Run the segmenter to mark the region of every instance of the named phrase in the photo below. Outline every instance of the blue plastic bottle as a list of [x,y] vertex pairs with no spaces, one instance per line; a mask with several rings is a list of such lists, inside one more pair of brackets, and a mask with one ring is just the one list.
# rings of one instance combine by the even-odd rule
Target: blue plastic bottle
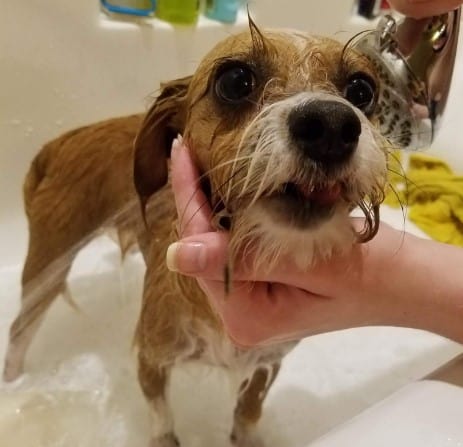
[[112,13],[133,15],[140,16],[149,16],[154,14],[155,8],[155,0],[101,0],[101,3],[106,10]]
[[220,21],[226,23],[233,23],[236,21],[239,8],[241,4],[241,0],[207,0],[206,7],[205,15],[209,18]]

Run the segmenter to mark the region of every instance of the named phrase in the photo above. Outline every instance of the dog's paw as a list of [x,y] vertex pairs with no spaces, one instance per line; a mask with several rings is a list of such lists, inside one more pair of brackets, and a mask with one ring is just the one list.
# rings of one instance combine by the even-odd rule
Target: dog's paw
[[11,382],[15,381],[22,376],[23,372],[23,367],[22,363],[8,357],[12,356],[8,356],[6,360],[4,365],[3,376],[3,382]]
[[233,446],[234,447],[266,447],[262,440],[254,430],[247,431],[239,430],[234,429],[230,436],[230,440]]
[[150,441],[149,447],[180,447],[180,443],[174,433],[168,433],[160,437],[154,438]]

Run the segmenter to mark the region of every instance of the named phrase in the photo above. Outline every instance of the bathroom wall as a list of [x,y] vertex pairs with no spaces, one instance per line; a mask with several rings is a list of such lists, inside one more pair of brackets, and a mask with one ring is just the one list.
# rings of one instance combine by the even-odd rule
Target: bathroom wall
[[[26,228],[22,210],[21,191],[22,181],[31,159],[43,143],[68,129],[100,119],[144,110],[149,101],[150,94],[155,93],[160,81],[190,73],[205,52],[218,40],[246,25],[246,15],[242,15],[236,26],[228,26],[202,19],[198,26],[173,29],[170,25],[155,20],[126,22],[110,20],[100,13],[98,0],[30,0],[26,2],[3,0],[0,14],[0,162],[0,246],[2,250],[0,265],[19,262],[24,255]],[[345,40],[356,30],[370,26],[367,21],[349,21],[353,0],[331,2],[320,0],[293,0],[289,1],[253,0],[248,5],[258,25],[306,29],[312,32],[332,35]],[[462,117],[458,109],[463,93],[463,61],[460,60],[444,130],[434,146],[440,148],[440,154],[463,166],[463,150],[459,150],[456,132]]]

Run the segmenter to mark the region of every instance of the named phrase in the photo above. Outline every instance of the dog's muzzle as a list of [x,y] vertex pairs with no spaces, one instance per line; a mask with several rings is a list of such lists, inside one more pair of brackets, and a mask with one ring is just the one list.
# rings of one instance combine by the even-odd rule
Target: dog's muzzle
[[302,153],[304,157],[308,157],[326,168],[331,168],[348,160],[354,152],[358,145],[360,135],[362,130],[360,121],[356,114],[351,107],[338,101],[320,100],[314,100],[297,106],[289,113],[288,118],[289,133],[296,146]]

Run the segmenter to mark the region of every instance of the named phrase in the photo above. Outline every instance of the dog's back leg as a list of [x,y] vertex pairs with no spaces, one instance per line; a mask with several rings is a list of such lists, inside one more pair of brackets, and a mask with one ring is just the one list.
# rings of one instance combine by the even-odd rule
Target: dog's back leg
[[278,374],[280,364],[274,364],[267,367],[260,367],[255,371],[250,379],[243,382],[241,386],[237,404],[234,411],[234,421],[232,431],[230,438],[233,444],[237,447],[260,447],[263,445],[255,432],[256,425],[261,416],[263,402],[269,389]]
[[138,376],[141,387],[150,408],[151,418],[151,438],[149,447],[176,447],[181,446],[173,430],[173,417],[166,398],[166,393],[171,371],[171,366],[165,366],[153,365],[149,363],[144,359],[143,355],[139,354],[138,359]]
[[51,232],[46,236],[31,225],[30,240],[27,256],[22,275],[21,308],[10,329],[10,335],[8,348],[5,361],[4,378],[7,382],[15,379],[22,373],[25,355],[44,317],[47,310],[58,295],[66,290],[66,278],[77,250],[63,245],[59,234]]
[[84,208],[80,192],[69,187],[65,188],[44,174],[36,166],[38,162],[34,161],[32,168],[26,179],[24,190],[25,205],[29,226],[29,242],[28,251],[22,274],[21,309],[10,329],[10,338],[5,362],[4,379],[8,381],[16,379],[22,372],[26,352],[46,312],[56,297],[66,289],[66,278],[73,260],[80,248],[92,238],[99,223],[92,215],[90,205]]

